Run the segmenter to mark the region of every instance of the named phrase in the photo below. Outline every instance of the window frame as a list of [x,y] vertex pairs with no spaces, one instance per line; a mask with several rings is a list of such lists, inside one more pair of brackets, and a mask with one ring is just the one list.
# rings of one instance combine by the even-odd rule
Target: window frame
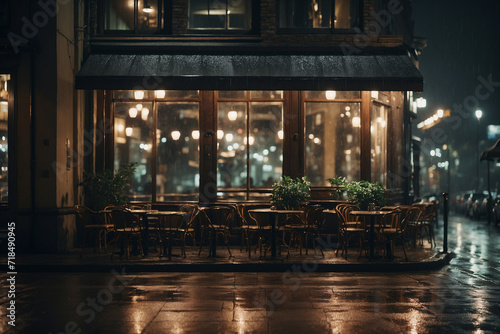
[[[276,30],[278,34],[354,34],[358,33],[363,30],[363,14],[364,0],[357,0],[359,8],[358,11],[358,26],[351,28],[335,28],[333,24],[329,27],[316,28],[290,27],[280,27],[280,5],[281,1],[288,1],[286,0],[276,0]],[[328,0],[332,2],[331,11],[330,15],[334,18],[335,8],[335,0]]]
[[[128,30],[106,29],[106,18],[107,14],[105,1],[101,1],[100,4],[99,12],[102,13],[99,20],[101,28],[100,30],[101,34],[108,36],[136,36],[159,35],[171,34],[171,24],[166,24],[172,22],[171,0],[149,0],[152,1],[156,1],[158,6],[158,14],[159,26],[157,29],[145,30],[138,29],[139,10],[138,5],[139,0],[134,0],[134,30]],[[162,11],[164,15],[161,15]]]
[[[250,29],[237,29],[219,28],[221,29],[213,28],[193,28],[189,27],[189,2],[188,0],[187,13],[187,24],[186,35],[210,35],[208,36],[217,35],[257,35],[260,33],[260,0],[247,0],[251,2],[250,3],[251,12],[250,23]],[[226,0],[226,8],[227,6],[227,0]]]

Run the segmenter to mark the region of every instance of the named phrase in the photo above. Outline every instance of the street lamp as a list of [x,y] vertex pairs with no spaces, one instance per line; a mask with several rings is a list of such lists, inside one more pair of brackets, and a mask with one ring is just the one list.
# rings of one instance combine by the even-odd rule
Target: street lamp
[[475,115],[478,121],[477,130],[477,143],[476,162],[476,176],[477,186],[477,190],[479,190],[479,143],[480,119],[482,116],[482,111],[478,109],[478,110],[475,111]]

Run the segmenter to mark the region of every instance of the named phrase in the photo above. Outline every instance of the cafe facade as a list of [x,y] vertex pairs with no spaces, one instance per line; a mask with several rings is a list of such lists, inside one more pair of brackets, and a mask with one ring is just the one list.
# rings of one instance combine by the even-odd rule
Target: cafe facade
[[[329,178],[343,176],[350,180],[368,180],[382,183],[393,203],[408,203],[411,199],[412,166],[410,124],[414,113],[413,92],[423,91],[423,79],[418,70],[418,49],[413,43],[410,1],[344,0],[179,0],[131,1],[91,0],[78,2],[60,1],[54,15],[40,3],[23,12],[23,1],[8,8],[13,17],[24,17],[39,31],[30,39],[22,20],[9,22],[6,35],[0,75],[6,92],[6,140],[9,154],[6,164],[7,198],[2,197],[2,221],[15,220],[26,239],[21,242],[26,249],[61,251],[72,248],[77,236],[73,205],[85,203],[80,185],[84,171],[117,170],[121,165],[135,163],[136,168],[127,193],[131,202],[161,204],[191,202],[207,205],[222,202],[268,201],[272,184],[282,176],[304,177],[311,182],[313,201],[330,200]],[[41,10],[48,17],[46,26],[40,24]]]

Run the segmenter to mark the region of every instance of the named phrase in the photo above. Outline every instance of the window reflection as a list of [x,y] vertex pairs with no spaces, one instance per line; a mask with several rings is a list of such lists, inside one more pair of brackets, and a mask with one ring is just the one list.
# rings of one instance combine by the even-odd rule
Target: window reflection
[[333,28],[340,29],[353,28],[359,26],[359,0],[279,0],[279,28]]
[[104,5],[105,17],[105,30],[112,31],[126,31],[130,32],[158,30],[162,28],[163,6],[163,1],[153,0],[106,0]]
[[372,105],[371,116],[371,124],[370,128],[371,140],[371,177],[373,182],[379,182],[385,185],[386,180],[385,175],[387,168],[387,111],[388,107],[378,104],[375,101]]
[[[259,188],[269,188],[282,176],[282,134],[283,102],[275,100],[282,98],[284,92],[280,91],[253,92],[219,92],[218,113],[218,128],[217,132],[218,144],[218,166],[217,173],[218,187],[221,191],[218,196],[226,197],[239,198],[245,194],[235,189],[255,190]],[[248,94],[256,99],[269,99],[269,101],[254,101],[250,100],[240,101]],[[247,191],[245,199],[254,198],[256,194],[250,195]],[[236,101],[226,101],[232,97]],[[227,193],[232,189],[233,193]]]
[[150,102],[114,102],[114,117],[115,140],[114,147],[115,157],[114,162],[116,171],[121,165],[137,162],[137,167],[133,176],[130,182],[130,186],[128,190],[129,196],[132,200],[150,200],[152,192],[152,179],[151,170],[153,153],[152,155],[153,144],[151,135],[153,122],[153,104]]
[[251,0],[220,0],[216,1],[196,0],[189,0],[189,28],[196,29],[230,29],[249,30],[251,22]]
[[157,143],[157,150],[158,154],[157,161],[156,189],[158,201],[178,198],[180,193],[186,199],[192,199],[198,196],[196,193],[199,186],[199,136],[198,123],[199,105],[195,102],[159,102],[157,108],[158,108]]
[[306,102],[305,157],[306,175],[313,186],[324,186],[329,185],[326,180],[331,177],[344,176],[349,180],[359,180],[360,174],[360,103],[320,102]]

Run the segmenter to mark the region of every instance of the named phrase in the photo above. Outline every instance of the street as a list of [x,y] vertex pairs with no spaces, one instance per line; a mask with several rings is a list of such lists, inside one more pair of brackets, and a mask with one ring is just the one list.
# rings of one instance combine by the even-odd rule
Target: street
[[[459,216],[451,216],[449,228],[449,250],[455,254],[450,264],[439,270],[428,272],[378,273],[314,273],[314,267],[291,268],[286,273],[162,273],[140,274],[115,271],[108,273],[18,273],[15,284],[15,330],[9,324],[6,274],[2,275],[0,332],[5,333],[259,333],[500,333],[500,281],[499,264],[500,226],[491,226]],[[436,232],[438,248],[442,247],[442,220]]]

